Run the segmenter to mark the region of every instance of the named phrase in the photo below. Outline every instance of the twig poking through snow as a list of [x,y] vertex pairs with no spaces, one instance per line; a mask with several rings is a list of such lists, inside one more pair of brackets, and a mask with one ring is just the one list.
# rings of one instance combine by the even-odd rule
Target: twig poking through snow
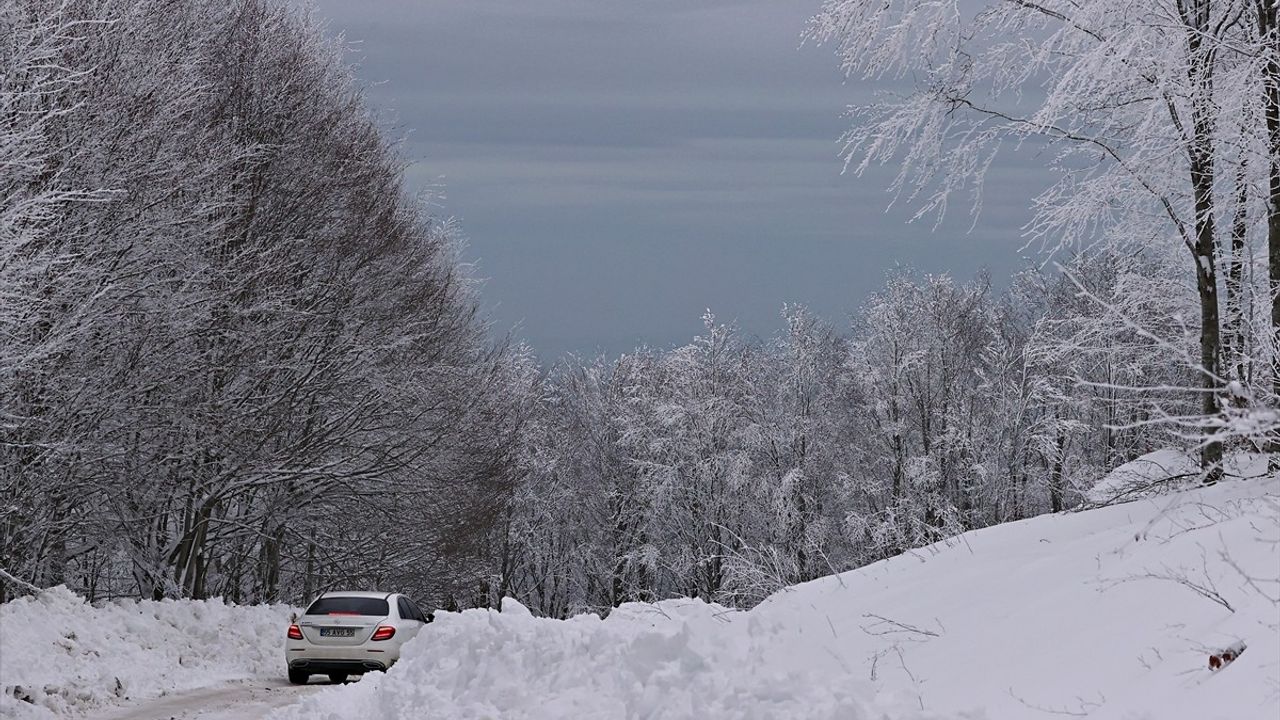
[[902,633],[918,634],[933,637],[939,637],[941,633],[920,628],[875,614],[868,613],[862,616],[878,621],[868,626],[863,626],[863,631],[869,634],[878,636]]
[[1081,709],[1073,710],[1062,708],[1052,708],[1031,703],[1018,695],[1010,687],[1009,695],[1020,703],[1030,709],[1045,713],[1078,717],[1085,717],[1105,703],[1105,697],[1100,692],[1098,701],[1086,700],[1078,695],[1076,699],[1079,703]]

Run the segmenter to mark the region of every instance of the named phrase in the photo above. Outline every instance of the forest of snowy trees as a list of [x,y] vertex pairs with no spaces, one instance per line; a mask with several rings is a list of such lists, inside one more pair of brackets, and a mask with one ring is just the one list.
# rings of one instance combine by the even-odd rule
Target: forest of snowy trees
[[504,342],[478,313],[478,287],[460,262],[455,230],[406,193],[398,149],[385,138],[344,61],[344,49],[303,14],[269,0],[0,0],[0,597],[62,583],[89,597],[226,597],[237,602],[301,601],[322,588],[388,587],[446,606],[488,604],[507,594],[551,617],[683,594],[747,607],[780,587],[868,563],[960,531],[1070,508],[1111,467],[1170,444],[1202,451],[1205,481],[1219,478],[1223,453],[1275,444],[1280,265],[1280,39],[1274,0],[1171,0],[1152,10],[1119,0],[995,2],[977,15],[948,2],[829,0],[812,25],[812,38],[835,45],[849,74],[917,78],[916,90],[858,110],[846,144],[850,166],[899,163],[898,192],[930,214],[965,192],[980,207],[982,177],[1001,145],[1036,146],[1062,178],[1029,211],[1029,239],[1056,252],[1007,281],[896,271],[847,318],[819,318],[802,306],[784,306],[777,337],[752,339],[707,311],[703,332],[682,348],[642,348],[615,358],[568,358],[540,370],[529,351]]
[[426,216],[403,190],[400,158],[383,137],[345,65],[344,50],[296,12],[271,1],[5,0],[0,3],[0,493],[0,567],[20,582],[0,583],[0,590],[65,583],[89,596],[223,596],[237,601],[295,599],[333,585],[395,585],[420,594],[441,586],[491,517],[492,498],[505,493],[521,414],[506,387],[528,382],[520,356],[494,345],[477,314],[474,284],[458,266],[452,228]]
[[[1151,256],[1101,253],[1075,258],[1069,270],[1091,281],[1089,298],[1064,274],[1027,270],[999,293],[982,277],[966,283],[945,277],[896,272],[845,326],[833,327],[799,306],[784,309],[785,331],[767,342],[751,341],[707,314],[704,332],[687,346],[665,351],[642,349],[613,360],[561,363],[549,374],[542,410],[525,433],[522,474],[508,516],[496,534],[495,589],[550,615],[606,609],[621,602],[688,595],[740,606],[752,604],[782,587],[881,559],[962,531],[1077,506],[1087,488],[1114,466],[1178,441],[1159,417],[1195,412],[1195,398],[1187,393],[1131,392],[1133,386],[1182,387],[1196,379],[1192,371],[1169,361],[1169,338],[1186,354],[1195,351],[1195,328],[1175,319],[1195,311],[1195,293],[1176,281],[1176,269]],[[1158,343],[1133,332],[1133,320],[1161,333]],[[1254,440],[1235,440],[1233,449],[1255,450]]]
[[[1273,413],[1256,414],[1280,396],[1280,373],[1274,362],[1280,320],[1280,4],[1273,0],[1165,0],[1153,3],[1101,0],[900,1],[826,0],[808,30],[812,39],[834,45],[846,74],[870,79],[911,78],[909,92],[884,93],[873,103],[852,109],[856,122],[845,137],[846,162],[860,170],[877,163],[895,163],[900,169],[892,189],[921,203],[920,214],[943,213],[956,194],[967,194],[975,212],[981,208],[983,179],[1002,146],[1035,149],[1059,180],[1037,198],[1026,234],[1047,249],[1105,248],[1113,252],[1147,249],[1180,257],[1182,281],[1196,289],[1196,312],[1178,318],[1197,327],[1198,341],[1194,354],[1169,343],[1169,363],[1191,367],[1195,378],[1180,388],[1198,398],[1198,412],[1166,413],[1164,418],[1199,439],[1202,462],[1209,482],[1220,477],[1225,437],[1276,423]],[[1164,334],[1130,321],[1133,332],[1155,339]]]
[[842,328],[830,328],[797,307],[784,310],[787,331],[769,343],[747,343],[708,315],[705,333],[688,347],[564,367],[551,375],[549,408],[528,435],[535,438],[500,548],[503,587],[549,615],[680,593],[747,605],[783,586],[877,559],[961,530],[1068,507],[1108,469],[1154,447],[1177,445],[1200,453],[1203,482],[1220,480],[1227,452],[1264,450],[1279,458],[1276,406],[1280,391],[1280,38],[1276,0],[1081,0],[899,1],[826,0],[810,24],[808,38],[833,47],[846,74],[891,88],[870,104],[852,108],[854,124],[844,138],[847,167],[857,171],[888,162],[900,169],[890,189],[927,219],[959,203],[981,212],[983,180],[1001,149],[1036,153],[1059,178],[1029,209],[1028,243],[1046,249],[1050,261],[1015,278],[1006,292],[994,293],[986,282],[897,275]]

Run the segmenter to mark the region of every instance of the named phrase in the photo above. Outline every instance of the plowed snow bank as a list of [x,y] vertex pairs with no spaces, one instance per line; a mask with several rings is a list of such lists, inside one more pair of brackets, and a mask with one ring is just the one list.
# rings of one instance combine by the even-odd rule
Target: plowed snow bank
[[[503,612],[444,613],[405,648],[402,661],[388,673],[319,692],[272,716],[278,720],[532,718],[779,718],[978,718],[1010,720],[1073,716],[1130,720],[1201,720],[1275,717],[1280,696],[1280,483],[1276,478],[1232,481],[1084,512],[1046,516],[982,530],[860,569],[787,589],[749,612],[735,612],[688,600],[625,606],[603,621],[591,616],[561,621],[534,618],[513,603]],[[1209,655],[1243,641],[1248,649],[1223,669],[1210,670]]]
[[753,718],[878,719],[864,700],[875,693],[871,683],[850,673],[834,673],[815,679],[806,663],[770,654],[768,647],[782,628],[761,626],[745,614],[692,599],[624,605],[604,620],[590,614],[563,621],[535,618],[520,604],[506,599],[502,612],[479,610],[437,614],[426,641],[414,640],[411,659],[404,659],[387,675],[366,675],[357,685],[325,690],[273,718],[500,718],[507,720],[542,718]]
[[0,716],[19,718],[39,718],[88,713],[124,699],[140,699],[217,684],[227,680],[261,676],[280,677],[283,672],[283,637],[291,608],[284,606],[232,606],[219,601],[124,601],[95,607],[60,586],[35,596],[13,600],[0,606]]
[[[1201,480],[1200,462],[1194,453],[1180,449],[1166,448],[1148,453],[1118,467],[1109,473],[1086,493],[1086,499],[1093,504],[1107,504],[1132,500],[1147,496],[1165,493],[1176,487],[1186,488],[1198,485]],[[1267,475],[1268,456],[1263,453],[1232,453],[1225,458],[1223,470],[1227,479],[1258,479]]]

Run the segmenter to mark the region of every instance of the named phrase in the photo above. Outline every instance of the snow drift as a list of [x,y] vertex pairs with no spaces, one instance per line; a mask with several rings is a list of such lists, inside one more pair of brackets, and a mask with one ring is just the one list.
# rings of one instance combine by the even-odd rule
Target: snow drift
[[845,674],[813,680],[805,664],[768,654],[769,628],[756,627],[741,613],[693,599],[624,605],[604,620],[592,614],[561,621],[533,617],[522,605],[507,599],[501,612],[474,609],[457,614],[439,613],[425,643],[414,639],[412,660],[403,660],[390,673],[367,675],[353,686],[324,690],[272,718],[504,718],[762,718],[878,718],[862,700],[873,693],[870,683]]
[[[1182,449],[1164,448],[1143,455],[1114,469],[1091,488],[1085,495],[1087,502],[1098,505],[1109,504],[1167,492],[1173,489],[1191,487],[1199,483],[1202,476],[1199,459],[1192,453]],[[1234,453],[1225,458],[1223,470],[1227,479],[1257,479],[1267,474],[1268,456],[1260,453]]]
[[283,636],[292,607],[284,606],[233,606],[219,601],[122,601],[94,607],[62,586],[0,605],[0,716],[19,718],[41,718],[88,713],[107,704],[150,697],[217,684],[224,681],[259,676],[281,677]]
[[[688,600],[622,606],[605,621],[591,616],[562,621],[535,618],[513,602],[501,613],[481,610],[437,615],[438,620],[405,648],[403,660],[386,675],[371,675],[352,685],[323,690],[272,716],[275,720],[454,718],[976,718],[1020,720],[1068,715],[1134,720],[1271,717],[1280,699],[1280,479],[1227,482],[1083,512],[1049,516],[988,528],[863,568],[787,589],[746,613]],[[1210,656],[1243,644],[1247,649],[1218,670],[1209,668]]]

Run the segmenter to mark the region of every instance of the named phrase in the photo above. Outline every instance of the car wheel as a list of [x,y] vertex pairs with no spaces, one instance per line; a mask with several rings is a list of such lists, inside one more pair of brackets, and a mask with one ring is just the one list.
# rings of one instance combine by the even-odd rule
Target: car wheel
[[331,682],[335,684],[340,684],[345,682],[348,678],[348,674],[344,673],[330,673],[328,676]]
[[300,685],[306,684],[308,682],[310,675],[306,670],[296,669],[288,669],[288,679],[291,684]]

